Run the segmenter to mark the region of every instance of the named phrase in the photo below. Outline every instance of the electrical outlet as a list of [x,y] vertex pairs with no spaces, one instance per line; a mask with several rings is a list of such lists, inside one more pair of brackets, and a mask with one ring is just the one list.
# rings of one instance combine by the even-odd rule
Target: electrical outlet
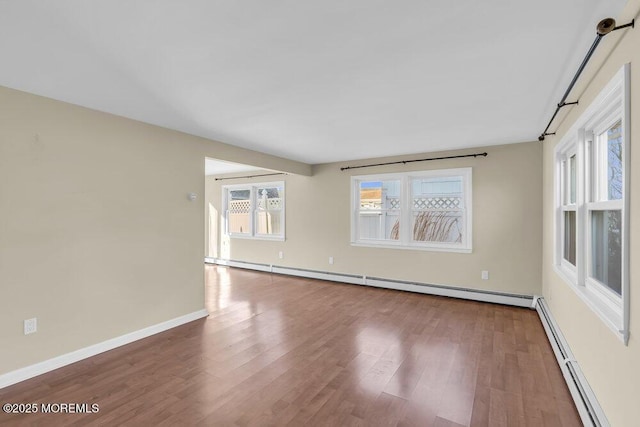
[[30,318],[32,319],[28,319],[24,320],[24,335],[31,334],[37,332],[37,318]]
[[332,264],[330,265],[334,264],[334,259],[331,255],[329,258],[329,264]]
[[279,251],[278,255],[279,259],[283,259],[283,251]]
[[489,280],[489,271],[485,271],[487,270],[481,272],[481,276],[482,280]]

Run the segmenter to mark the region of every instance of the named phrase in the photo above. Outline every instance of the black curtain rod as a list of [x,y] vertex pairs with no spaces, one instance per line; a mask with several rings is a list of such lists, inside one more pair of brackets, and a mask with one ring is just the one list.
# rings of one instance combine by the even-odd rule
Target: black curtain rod
[[215,181],[227,180],[236,179],[243,179],[268,176],[282,175],[286,175],[286,173],[270,173],[268,174],[262,174],[243,176],[235,177],[231,177],[215,178]]
[[629,27],[634,27],[634,20],[627,24],[619,26],[615,26],[615,20],[612,18],[606,18],[599,22],[596,30],[597,34],[595,39],[588,51],[574,76],[560,101],[557,105],[554,113],[548,123],[545,129],[538,138],[539,141],[544,141],[545,137],[551,135],[555,135],[555,132],[549,133],[549,129],[556,117],[560,109],[568,105],[574,105],[578,104],[578,101],[572,102],[566,102],[567,99],[570,93],[603,37],[614,31]]
[[485,151],[484,153],[480,153],[461,155],[450,156],[429,158],[420,159],[389,162],[373,164],[357,166],[349,166],[340,168],[341,171],[352,169],[366,168],[369,167],[381,166],[399,164],[405,164],[409,163],[429,161],[440,160],[461,158],[474,157],[474,158],[480,156],[485,157],[489,154]]

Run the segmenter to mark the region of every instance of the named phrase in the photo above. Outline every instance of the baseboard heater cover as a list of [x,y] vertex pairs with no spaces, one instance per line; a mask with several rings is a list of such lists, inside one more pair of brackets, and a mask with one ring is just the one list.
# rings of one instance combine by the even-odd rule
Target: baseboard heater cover
[[272,265],[233,260],[226,260],[214,258],[207,258],[205,262],[226,266],[249,269],[287,275],[353,284],[399,290],[441,296],[522,307],[534,308],[534,297],[525,295],[505,293],[440,285],[381,278],[361,275],[327,272],[298,268]]
[[535,301],[535,308],[540,318],[559,365],[582,421],[585,426],[602,427],[609,427],[610,425],[593,391],[590,387],[586,379],[572,353],[566,340],[562,334],[549,309],[544,298],[538,297]]

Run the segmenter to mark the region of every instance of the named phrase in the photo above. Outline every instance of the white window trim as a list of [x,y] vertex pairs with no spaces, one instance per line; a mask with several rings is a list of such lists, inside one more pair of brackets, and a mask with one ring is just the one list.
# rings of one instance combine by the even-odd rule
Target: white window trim
[[[222,201],[223,211],[222,216],[223,226],[222,228],[225,235],[231,238],[238,239],[258,240],[279,241],[285,241],[286,233],[286,190],[284,181],[277,181],[275,182],[267,182],[244,184],[235,184],[222,186]],[[284,195],[282,202],[282,235],[273,235],[257,234],[255,231],[255,210],[257,195],[257,187],[282,187]],[[238,190],[241,189],[250,189],[250,233],[233,233],[229,232],[228,210],[228,196],[230,190]]]
[[[554,176],[555,199],[556,212],[554,225],[556,238],[554,254],[555,261],[554,265],[568,282],[576,286],[578,282],[577,268],[566,260],[564,258],[564,240],[565,230],[564,213],[570,207],[576,211],[576,222],[580,223],[580,218],[578,206],[580,206],[581,200],[581,194],[580,187],[582,180],[579,178],[582,171],[579,163],[576,159],[576,200],[575,204],[565,203],[564,196],[564,192],[569,191],[569,183],[567,182],[568,172],[562,168],[563,162],[568,161],[575,154],[577,160],[577,139],[574,135],[558,145],[556,149],[555,164],[556,170]],[[576,264],[579,264],[580,252],[580,236],[576,235]],[[576,230],[580,229],[576,224]]]
[[[467,253],[472,253],[472,237],[473,233],[472,226],[472,167],[464,168],[442,169],[436,170],[353,176],[351,178],[351,245],[358,247],[368,247],[444,252]],[[401,223],[411,224],[411,179],[425,177],[445,177],[448,176],[463,176],[463,189],[465,212],[465,230],[462,244],[457,244],[430,242],[412,242],[410,227],[400,227],[400,238],[397,242],[388,240],[358,239],[358,228],[357,213],[359,209],[359,193],[357,189],[359,182],[375,180],[385,181],[390,180],[400,180],[402,189],[400,215]]]
[[[627,346],[629,338],[629,263],[629,195],[630,157],[629,153],[630,139],[630,64],[625,64],[578,119],[556,147],[554,161],[554,270],[621,340]],[[622,217],[622,284],[620,297],[594,280],[588,277],[588,267],[591,245],[588,217],[590,210],[621,209]],[[588,141],[592,141],[596,135],[605,130],[618,119],[622,119],[622,141],[624,156],[623,173],[623,201],[607,201],[591,202],[587,198],[587,192],[591,191],[589,168],[595,166],[588,164],[586,146]],[[572,271],[570,264],[563,261],[563,253],[564,219],[562,215],[563,204],[561,187],[564,183],[562,178],[561,161],[572,149],[577,151],[576,191],[577,215],[576,270]]]

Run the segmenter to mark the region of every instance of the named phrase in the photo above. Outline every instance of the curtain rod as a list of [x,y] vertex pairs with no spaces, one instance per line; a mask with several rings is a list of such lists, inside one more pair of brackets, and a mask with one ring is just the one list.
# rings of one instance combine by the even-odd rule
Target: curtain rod
[[411,160],[397,161],[357,166],[349,166],[340,168],[341,171],[352,169],[366,168],[369,167],[390,165],[397,164],[405,164],[409,163],[429,161],[461,158],[474,157],[474,158],[480,156],[485,157],[489,154],[486,152],[480,153],[450,156],[429,158]]
[[549,129],[561,108],[570,105],[574,105],[578,104],[578,101],[572,102],[566,102],[567,98],[597,47],[604,36],[614,31],[629,27],[634,27],[634,20],[627,24],[619,26],[616,26],[615,18],[607,18],[602,20],[597,24],[596,31],[597,35],[579,67],[560,101],[557,105],[554,113],[548,123],[545,129],[538,138],[539,141],[544,141],[545,137],[551,135],[555,135],[555,132],[549,133]]
[[227,180],[236,179],[244,179],[251,178],[268,176],[283,175],[288,175],[285,173],[268,173],[270,174],[265,174],[251,175],[235,177],[231,177],[215,178],[215,181]]

